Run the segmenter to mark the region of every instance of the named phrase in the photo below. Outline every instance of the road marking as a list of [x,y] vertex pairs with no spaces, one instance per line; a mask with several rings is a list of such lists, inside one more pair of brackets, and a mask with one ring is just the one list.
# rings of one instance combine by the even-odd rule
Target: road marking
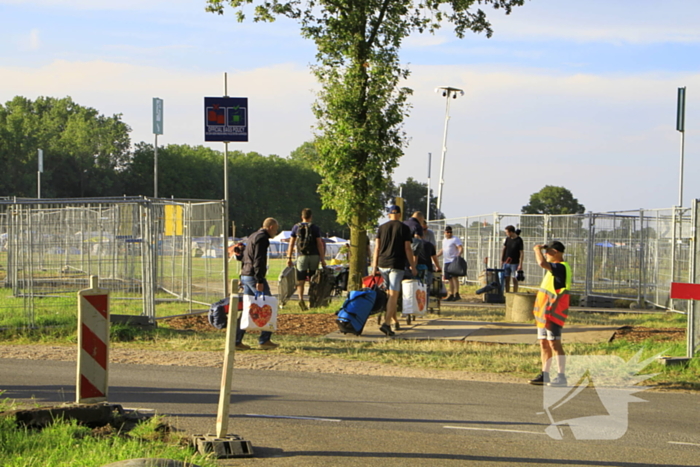
[[255,414],[244,414],[248,417],[265,418],[271,418],[290,419],[307,420],[320,421],[337,422],[341,422],[341,419],[332,419],[312,417],[290,416],[269,415]]
[[680,442],[670,441],[667,443],[672,444],[683,445],[696,446],[700,447],[700,444],[696,443]]
[[517,430],[501,429],[484,428],[470,427],[446,426],[442,428],[451,429],[469,430],[478,431],[489,431],[500,432],[519,433],[526,434],[547,435],[543,432],[534,432]]

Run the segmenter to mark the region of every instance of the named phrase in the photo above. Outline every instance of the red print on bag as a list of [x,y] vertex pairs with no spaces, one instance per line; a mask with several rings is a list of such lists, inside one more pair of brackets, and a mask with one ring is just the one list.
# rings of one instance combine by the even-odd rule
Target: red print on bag
[[424,310],[426,302],[426,293],[423,289],[418,289],[415,294],[418,306],[419,311],[421,312]]
[[262,307],[254,303],[250,305],[250,312],[249,310],[250,317],[257,327],[261,328],[265,326],[270,320],[272,316],[272,309],[269,304]]

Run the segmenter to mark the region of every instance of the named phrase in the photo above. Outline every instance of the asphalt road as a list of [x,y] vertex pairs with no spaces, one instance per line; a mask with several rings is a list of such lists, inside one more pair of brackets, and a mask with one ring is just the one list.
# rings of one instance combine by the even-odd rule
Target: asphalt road
[[[570,428],[563,428],[563,440],[554,440],[545,433],[551,422],[543,407],[545,389],[524,384],[515,384],[266,371],[234,370],[229,431],[253,442],[256,458],[222,460],[220,465],[321,466],[365,466],[369,463],[382,466],[541,465],[601,466],[700,465],[700,394],[648,392],[636,393],[644,402],[628,404],[628,424],[619,440],[578,440]],[[209,368],[115,364],[111,366],[109,401],[130,408],[149,408],[170,416],[174,425],[192,434],[214,433],[221,369]],[[0,359],[0,388],[9,398],[32,399],[40,405],[75,401],[75,364],[66,362]],[[556,420],[607,414],[594,390],[588,388],[563,408],[551,411]],[[612,427],[604,417],[600,423],[602,435]]]

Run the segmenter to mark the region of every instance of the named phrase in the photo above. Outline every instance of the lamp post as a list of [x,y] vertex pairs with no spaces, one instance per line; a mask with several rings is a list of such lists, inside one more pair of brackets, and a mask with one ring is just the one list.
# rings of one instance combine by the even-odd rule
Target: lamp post
[[456,99],[458,95],[464,95],[464,90],[447,86],[442,86],[435,89],[435,93],[442,93],[442,97],[446,97],[446,107],[444,131],[443,138],[441,162],[439,186],[438,188],[437,209],[438,214],[441,210],[442,194],[444,182],[444,174],[445,158],[447,150],[446,144],[448,129],[448,123],[450,118],[449,114],[450,98]]

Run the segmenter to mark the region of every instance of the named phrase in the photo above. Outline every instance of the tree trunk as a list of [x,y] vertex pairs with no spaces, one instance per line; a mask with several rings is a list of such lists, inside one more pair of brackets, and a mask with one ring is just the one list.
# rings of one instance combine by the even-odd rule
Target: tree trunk
[[350,268],[349,275],[348,291],[362,289],[362,277],[364,276],[367,265],[368,254],[367,250],[368,242],[367,232],[363,226],[367,225],[367,216],[364,214],[355,214],[350,225],[350,251],[349,264]]

